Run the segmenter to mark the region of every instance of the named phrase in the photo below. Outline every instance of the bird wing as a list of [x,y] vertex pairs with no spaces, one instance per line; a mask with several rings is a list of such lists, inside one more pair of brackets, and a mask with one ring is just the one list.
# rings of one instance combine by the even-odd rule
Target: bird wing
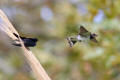
[[88,31],[82,26],[80,26],[80,30],[79,35],[83,36],[81,37],[86,37],[90,36],[91,33]]
[[78,41],[74,39],[76,38],[74,38],[68,37],[67,39],[70,46],[71,47]]

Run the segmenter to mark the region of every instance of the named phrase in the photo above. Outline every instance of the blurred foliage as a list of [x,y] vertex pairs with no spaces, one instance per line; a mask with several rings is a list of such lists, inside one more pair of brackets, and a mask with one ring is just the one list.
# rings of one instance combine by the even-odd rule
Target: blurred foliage
[[[21,36],[36,37],[40,40],[38,42],[36,47],[30,49],[35,53],[36,56],[47,72],[52,79],[53,80],[120,80],[120,24],[120,0],[0,0],[0,8],[5,12],[12,23],[18,31],[19,32]],[[29,66],[24,58],[25,57],[21,54],[22,52],[18,47],[12,46],[10,42],[7,37],[3,36],[0,32],[1,41],[0,42],[0,80],[35,80],[35,77],[33,75]],[[69,48],[69,46],[66,40],[66,37],[78,34],[80,25],[82,25],[90,31],[98,34],[98,38],[99,43],[97,44],[91,42],[85,43],[78,43],[71,48]]]

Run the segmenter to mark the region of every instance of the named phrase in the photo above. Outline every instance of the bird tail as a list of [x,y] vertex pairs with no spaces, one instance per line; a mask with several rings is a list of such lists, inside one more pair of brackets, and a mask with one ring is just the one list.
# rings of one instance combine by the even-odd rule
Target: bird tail
[[[18,39],[14,40],[14,42],[12,44],[12,45],[21,47],[21,45]],[[14,36],[18,38],[20,37],[15,33],[13,33]]]
[[21,47],[21,44],[13,43],[12,44],[12,45]]
[[18,38],[19,37],[16,33],[12,33]]
[[71,47],[78,41],[73,38],[68,37],[67,39],[70,46]]

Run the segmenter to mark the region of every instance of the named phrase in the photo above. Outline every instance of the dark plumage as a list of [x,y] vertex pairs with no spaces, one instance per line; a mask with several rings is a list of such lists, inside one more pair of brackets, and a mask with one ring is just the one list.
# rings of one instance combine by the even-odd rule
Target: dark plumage
[[[36,42],[38,41],[37,38],[31,38],[21,37],[20,35],[20,37],[23,42],[26,48],[27,47],[32,47],[36,46]],[[22,47],[21,46],[21,44],[19,43],[13,43],[13,45],[18,46]],[[18,38],[18,35],[14,33],[13,34]],[[16,40],[14,41],[18,41],[20,40]]]

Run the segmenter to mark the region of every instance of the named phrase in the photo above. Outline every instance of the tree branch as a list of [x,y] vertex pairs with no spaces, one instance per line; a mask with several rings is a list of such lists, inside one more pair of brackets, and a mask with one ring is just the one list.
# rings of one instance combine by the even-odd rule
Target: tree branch
[[[35,75],[37,80],[51,80],[47,74],[44,69],[39,62],[32,52],[33,51],[31,51],[27,48],[25,47],[21,39],[20,38],[19,36],[20,44],[23,46],[21,47],[24,52],[25,53],[23,53],[26,59],[32,70]],[[15,33],[18,35],[20,35],[18,33],[10,22],[7,17],[1,9],[0,11],[0,30],[4,32],[6,33],[4,34],[7,34],[12,40],[16,40],[17,38],[12,34]]]

